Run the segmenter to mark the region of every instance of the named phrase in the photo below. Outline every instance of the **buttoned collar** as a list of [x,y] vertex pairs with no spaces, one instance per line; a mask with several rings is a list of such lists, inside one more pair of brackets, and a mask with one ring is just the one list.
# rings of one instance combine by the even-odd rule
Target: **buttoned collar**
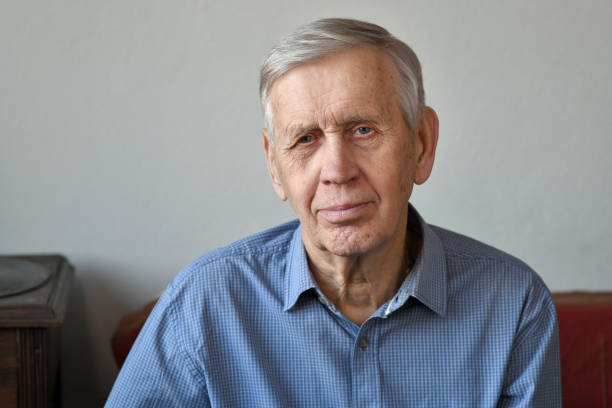
[[[411,204],[408,211],[413,211],[417,217],[422,231],[423,243],[421,250],[410,272],[406,277],[395,296],[388,302],[384,312],[385,317],[399,308],[411,297],[414,297],[431,310],[440,315],[444,315],[446,311],[447,298],[446,275],[446,261],[443,247],[439,238],[431,228],[424,221]],[[295,230],[289,250],[285,273],[284,290],[284,311],[291,310],[304,292],[318,288],[309,269],[306,252],[301,237],[301,225]]]

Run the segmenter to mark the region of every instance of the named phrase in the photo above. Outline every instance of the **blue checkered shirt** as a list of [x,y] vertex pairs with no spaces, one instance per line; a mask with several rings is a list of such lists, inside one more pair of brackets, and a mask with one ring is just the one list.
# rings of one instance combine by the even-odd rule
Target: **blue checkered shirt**
[[204,255],[185,268],[167,288],[145,324],[121,370],[105,406],[110,407],[543,407],[561,407],[560,370],[556,315],[551,296],[541,279],[521,261],[472,239],[424,223],[420,218],[424,244],[414,265],[396,295],[373,314],[361,327],[342,316],[318,289],[310,273],[298,221],[289,222]]

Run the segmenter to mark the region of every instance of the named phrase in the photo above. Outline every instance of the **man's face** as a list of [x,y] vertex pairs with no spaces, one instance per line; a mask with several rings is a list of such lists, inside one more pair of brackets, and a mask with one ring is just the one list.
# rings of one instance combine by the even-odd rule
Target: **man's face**
[[407,127],[397,100],[398,72],[385,54],[370,47],[355,47],[290,70],[273,84],[270,93],[274,122],[274,145],[270,144],[264,130],[264,147],[275,190],[282,199],[288,199],[300,219],[303,231],[302,236],[307,249],[314,249],[342,256],[351,256],[365,254],[404,236],[408,202],[414,182],[421,183],[428,177],[430,168],[425,175],[419,164],[418,156],[423,149],[420,139]]

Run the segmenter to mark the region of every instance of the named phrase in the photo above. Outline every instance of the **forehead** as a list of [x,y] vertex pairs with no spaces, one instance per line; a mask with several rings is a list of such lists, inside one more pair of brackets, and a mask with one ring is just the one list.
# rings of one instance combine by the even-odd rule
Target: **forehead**
[[389,116],[399,109],[397,102],[397,87],[399,76],[396,68],[386,54],[374,48],[361,46],[347,49],[315,61],[295,67],[276,80],[270,91],[270,100],[274,114],[275,125],[283,127],[293,121],[324,123],[341,121],[343,116]]

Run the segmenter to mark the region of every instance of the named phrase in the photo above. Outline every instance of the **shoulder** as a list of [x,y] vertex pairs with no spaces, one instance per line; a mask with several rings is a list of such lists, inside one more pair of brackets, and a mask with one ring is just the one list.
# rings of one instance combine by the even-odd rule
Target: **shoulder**
[[503,251],[470,237],[433,225],[429,225],[441,242],[447,261],[456,262],[462,261],[467,262],[471,261],[477,263],[488,263],[496,265],[496,266],[519,271],[523,271],[527,274],[532,274],[533,270],[523,261]]
[[298,221],[292,221],[247,237],[202,255],[187,265],[170,283],[158,302],[155,313],[168,315],[173,324],[173,331],[182,349],[192,353],[202,341],[203,332],[210,334],[227,329],[229,322],[237,322],[254,312],[280,309],[282,298],[286,259],[290,251],[290,245],[299,225]]
[[525,300],[534,296],[545,303],[552,303],[552,298],[548,289],[539,275],[526,263],[514,256],[470,237],[436,226],[429,226],[440,240],[445,255],[448,277],[451,283],[456,280],[458,284],[465,281],[470,281],[481,290],[505,296],[517,296]]
[[263,281],[272,280],[280,274],[284,274],[284,267],[291,243],[300,223],[296,219],[261,232],[249,236],[227,245],[204,254],[188,264],[171,282],[168,289],[174,292],[178,295],[182,294],[186,296],[195,291],[198,297],[204,293],[221,289],[226,291],[229,287],[252,287],[256,281]]
[[529,267],[521,260],[505,252],[468,236],[433,225],[428,226],[433,230],[440,240],[444,249],[446,256],[452,258],[460,258],[478,260],[487,260],[516,267],[522,269],[529,269]]
[[220,259],[237,256],[248,256],[273,252],[286,247],[292,239],[295,232],[299,225],[299,220],[293,220],[288,222],[243,238],[228,245],[204,254],[196,259],[187,266],[187,268],[196,268]]

